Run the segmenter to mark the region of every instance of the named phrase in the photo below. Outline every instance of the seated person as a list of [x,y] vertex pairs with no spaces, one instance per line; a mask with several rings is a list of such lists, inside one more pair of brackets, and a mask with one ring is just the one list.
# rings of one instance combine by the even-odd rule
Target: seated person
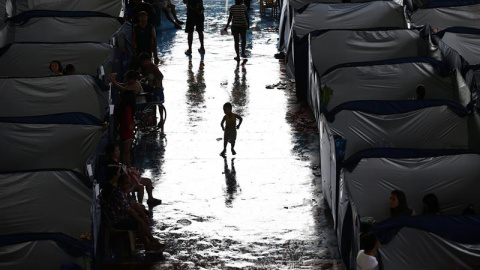
[[62,71],[63,71],[62,65],[61,65],[60,61],[56,60],[52,60],[54,61],[51,61],[49,66],[50,72],[51,70],[50,76],[59,76],[63,75]]
[[409,208],[408,207],[406,196],[404,192],[400,190],[393,190],[390,195],[390,206],[389,204],[390,212],[392,217],[399,217],[416,215],[415,211]]
[[435,194],[431,193],[429,193],[423,197],[423,207],[424,205],[423,215],[425,216],[440,215],[440,209],[438,199]]
[[75,66],[72,64],[68,64],[65,69],[64,75],[72,75],[76,74]]
[[415,92],[413,100],[422,100],[424,99],[426,90],[424,85],[420,84],[419,84],[416,89]]
[[376,251],[380,247],[380,243],[377,240],[375,234],[369,232],[364,234],[360,236],[360,246],[361,250],[359,252],[357,256],[357,270],[375,270],[379,269],[378,262],[375,256]]
[[[142,86],[146,92],[150,92],[154,94],[156,90],[157,91],[161,91],[163,96],[163,82],[164,76],[157,66],[151,61],[151,57],[146,53],[140,54],[138,59],[140,66],[140,72],[142,77]],[[151,99],[146,101],[164,102],[163,98],[160,100],[155,100]]]
[[128,195],[133,187],[133,183],[129,176],[123,173],[118,179],[117,187],[113,189],[108,199],[106,213],[111,221],[114,228],[121,230],[137,230],[137,236],[144,245],[147,251],[162,251],[165,249],[165,245],[160,243],[157,239],[152,236],[148,222],[148,216],[143,212],[138,210],[131,206]]
[[152,194],[153,187],[152,180],[144,177],[140,177],[138,170],[132,168],[128,168],[122,164],[118,161],[120,156],[120,148],[116,145],[109,145],[106,149],[107,154],[110,158],[109,162],[107,163],[107,169],[109,165],[116,165],[122,168],[122,173],[124,173],[137,178],[138,183],[135,182],[134,189],[137,193],[137,198],[139,203],[142,204],[143,202],[144,190],[144,186],[148,196],[147,202],[148,206],[153,207],[161,204],[162,201],[153,197],[153,192]]

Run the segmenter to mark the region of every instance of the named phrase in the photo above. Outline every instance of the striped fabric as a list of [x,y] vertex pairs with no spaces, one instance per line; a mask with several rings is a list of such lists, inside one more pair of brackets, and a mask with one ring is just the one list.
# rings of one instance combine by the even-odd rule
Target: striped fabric
[[232,27],[247,27],[247,22],[246,17],[247,7],[243,4],[239,5],[232,5],[230,8],[230,12],[232,15]]

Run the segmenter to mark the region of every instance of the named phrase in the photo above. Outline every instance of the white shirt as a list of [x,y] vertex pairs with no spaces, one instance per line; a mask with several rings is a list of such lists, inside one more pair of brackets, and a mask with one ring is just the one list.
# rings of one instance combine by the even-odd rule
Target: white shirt
[[364,253],[364,250],[360,250],[357,256],[357,270],[378,270],[378,264],[377,259],[373,256],[368,255]]

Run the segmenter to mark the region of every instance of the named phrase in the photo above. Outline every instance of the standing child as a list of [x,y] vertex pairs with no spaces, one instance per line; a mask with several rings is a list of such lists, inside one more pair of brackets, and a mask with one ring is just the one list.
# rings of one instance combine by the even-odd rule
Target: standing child
[[231,21],[232,23],[231,31],[234,38],[234,46],[236,54],[235,60],[238,61],[240,60],[239,47],[239,39],[241,38],[242,57],[247,58],[245,49],[246,45],[246,32],[249,27],[249,21],[248,17],[247,8],[243,3],[243,0],[235,0],[235,5],[230,6],[230,11],[228,21],[226,26],[224,29],[226,32]]
[[[232,104],[228,102],[223,105],[223,108],[225,115],[222,120],[221,123],[222,130],[224,130],[224,146],[223,151],[219,154],[224,157],[226,153],[226,148],[229,141],[231,145],[231,151],[234,156],[236,153],[234,149],[236,137],[236,129],[239,129],[243,121],[242,117],[232,112]],[[239,121],[238,125],[236,125],[236,119],[240,120]]]

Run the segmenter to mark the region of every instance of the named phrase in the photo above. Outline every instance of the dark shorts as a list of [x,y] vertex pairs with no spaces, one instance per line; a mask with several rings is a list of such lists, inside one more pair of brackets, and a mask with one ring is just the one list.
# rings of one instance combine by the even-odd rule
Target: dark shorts
[[193,31],[202,32],[204,31],[204,14],[197,14],[192,12],[187,14],[187,18],[186,23],[185,32],[190,33],[195,32]]
[[246,27],[244,27],[232,26],[231,29],[232,35],[238,35],[236,34],[245,35],[246,33],[246,29],[247,31]]
[[136,220],[130,219],[124,219],[126,220],[122,220],[114,224],[113,223],[113,227],[116,229],[123,230],[137,230],[139,224]]

